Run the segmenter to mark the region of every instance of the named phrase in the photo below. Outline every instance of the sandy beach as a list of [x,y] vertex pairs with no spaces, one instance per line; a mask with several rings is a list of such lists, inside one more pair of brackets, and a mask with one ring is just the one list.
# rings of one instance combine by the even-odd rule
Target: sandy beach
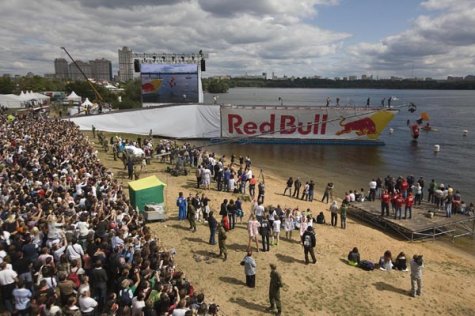
[[[208,245],[209,231],[207,224],[199,224],[196,234],[189,231],[187,222],[177,220],[177,209],[175,202],[178,192],[183,191],[186,197],[189,193],[204,192],[196,189],[196,181],[193,173],[188,176],[174,177],[165,172],[167,164],[153,160],[140,177],[155,175],[167,184],[166,195],[168,221],[150,224],[156,234],[166,246],[176,248],[179,268],[183,269],[197,290],[205,292],[206,300],[221,305],[221,315],[264,315],[268,306],[269,263],[275,263],[285,285],[281,292],[283,315],[430,315],[438,314],[457,315],[475,315],[475,302],[472,297],[475,292],[475,255],[459,250],[439,241],[431,241],[412,243],[400,240],[365,224],[348,219],[346,230],[326,225],[315,225],[317,236],[316,252],[318,261],[316,265],[305,265],[303,250],[298,241],[298,231],[294,231],[293,240],[286,240],[284,236],[278,246],[272,246],[270,252],[254,252],[257,266],[256,289],[246,288],[243,268],[239,263],[245,255],[248,240],[246,225],[251,206],[249,202],[242,203],[245,214],[244,221],[228,233],[228,260],[224,262],[216,256],[219,247]],[[347,265],[345,260],[349,251],[355,246],[359,248],[362,258],[376,263],[385,250],[391,250],[394,257],[403,250],[410,259],[415,253],[424,255],[423,293],[421,297],[409,297],[410,281],[409,272],[373,270],[369,272]],[[329,205],[314,201],[309,203],[282,195],[286,179],[269,171],[257,161],[252,161],[255,174],[261,168],[265,171],[266,194],[265,205],[278,205],[305,209],[310,208],[314,216],[323,210],[328,223],[330,218]],[[127,174],[120,161],[114,161],[111,153],[107,154],[96,144],[101,160],[127,188]],[[212,184],[212,190],[205,192],[211,200],[211,209],[217,209],[224,198],[235,198],[239,195],[215,191]],[[316,192],[315,196],[321,199],[321,192]],[[230,153],[222,153],[229,157]]]

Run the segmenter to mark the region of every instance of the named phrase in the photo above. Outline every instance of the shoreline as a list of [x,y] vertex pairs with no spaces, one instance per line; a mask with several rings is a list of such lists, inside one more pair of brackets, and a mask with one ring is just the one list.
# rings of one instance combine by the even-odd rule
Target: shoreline
[[[186,193],[205,192],[211,200],[211,208],[217,210],[222,199],[238,196],[213,190],[207,191],[195,189],[196,180],[193,173],[186,177],[172,177],[164,171],[167,165],[154,161],[141,173],[141,178],[154,173],[167,184],[166,194],[167,214],[169,218],[166,222],[149,224],[165,245],[177,248],[177,263],[186,273],[196,288],[204,290],[206,298],[221,305],[221,315],[263,315],[268,304],[267,298],[269,274],[269,263],[276,263],[286,286],[281,290],[284,314],[307,315],[311,314],[332,315],[378,315],[382,313],[429,314],[434,312],[455,315],[475,314],[475,306],[470,293],[475,293],[475,263],[474,256],[440,242],[409,243],[399,240],[375,228],[348,218],[348,226],[346,230],[325,225],[316,225],[317,237],[317,265],[303,265],[303,250],[298,242],[298,231],[294,232],[292,242],[282,238],[278,247],[272,247],[269,253],[254,253],[258,265],[256,289],[249,290],[243,285],[244,274],[239,262],[245,254],[247,243],[247,232],[245,224],[250,208],[250,202],[242,203],[245,214],[243,224],[238,224],[236,229],[228,232],[228,261],[224,262],[216,257],[217,247],[208,244],[209,230],[206,224],[198,224],[198,231],[194,233],[187,231],[188,223],[176,219],[175,199],[179,191]],[[395,257],[402,249],[410,258],[414,254],[423,254],[426,259],[426,269],[424,277],[424,296],[414,300],[407,295],[410,285],[408,273],[394,271],[390,273],[379,271],[367,272],[344,264],[348,250],[357,245],[363,258],[376,262],[386,249],[392,250]],[[317,202],[307,202],[282,196],[286,179],[272,172],[267,172],[265,166],[254,160],[253,167],[255,171],[263,167],[266,178],[266,205],[297,206],[302,210],[310,207],[314,215],[321,210],[329,221],[328,205]],[[106,154],[96,145],[104,165],[112,169],[115,176],[126,188],[127,180],[120,161],[114,162],[110,154]],[[362,286],[366,288],[364,297],[358,289]],[[315,195],[319,199],[322,193],[317,187]],[[460,290],[447,293],[446,287]]]

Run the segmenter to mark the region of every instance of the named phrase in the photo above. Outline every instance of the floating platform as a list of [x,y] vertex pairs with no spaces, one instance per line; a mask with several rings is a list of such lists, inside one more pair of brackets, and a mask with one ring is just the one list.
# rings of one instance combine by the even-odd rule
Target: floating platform
[[[423,202],[419,205],[414,206],[412,210],[412,219],[403,219],[399,220],[394,218],[394,214],[390,209],[390,216],[381,216],[381,203],[379,199],[375,201],[353,202],[348,209],[348,216],[368,223],[384,231],[396,234],[410,241],[425,239],[430,238],[434,239],[439,236],[447,235],[453,238],[470,235],[474,237],[475,231],[475,216],[470,216],[459,214],[454,214],[449,219],[445,215],[445,210],[439,209],[433,204]],[[404,218],[404,206],[402,212],[402,218]],[[434,216],[430,217],[430,212],[434,212]]]

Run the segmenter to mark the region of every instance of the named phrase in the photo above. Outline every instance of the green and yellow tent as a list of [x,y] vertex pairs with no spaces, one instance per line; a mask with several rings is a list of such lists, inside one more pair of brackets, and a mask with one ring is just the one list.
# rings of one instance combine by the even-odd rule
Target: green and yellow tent
[[130,182],[129,183],[129,193],[130,201],[135,210],[137,207],[141,213],[142,211],[143,213],[145,205],[150,204],[160,204],[165,203],[165,194],[164,192],[166,184],[161,181],[155,176],[152,176]]

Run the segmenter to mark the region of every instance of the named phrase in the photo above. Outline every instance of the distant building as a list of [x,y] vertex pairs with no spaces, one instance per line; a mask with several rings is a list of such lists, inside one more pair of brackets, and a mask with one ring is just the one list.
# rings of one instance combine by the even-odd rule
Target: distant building
[[125,46],[123,48],[118,50],[119,68],[119,80],[123,82],[125,82],[133,79],[134,71],[133,58],[133,54],[132,50]]
[[464,79],[464,80],[471,81],[475,81],[475,76],[473,75],[467,75]]
[[69,79],[69,69],[68,62],[63,58],[56,58],[54,61],[55,75],[56,79],[65,80]]
[[98,59],[90,61],[92,76],[92,78],[96,80],[97,81],[111,81],[112,79],[112,66],[111,61],[110,61],[103,58],[102,59]]
[[358,80],[358,77],[353,75],[348,77],[349,81],[353,81]]
[[453,76],[448,76],[447,79],[447,81],[461,81],[465,79],[463,77]]
[[77,63],[78,67],[77,67],[74,63],[70,63],[69,66],[70,79],[74,81],[77,80],[85,80],[85,79],[81,72],[81,71],[77,68],[80,67],[80,68],[87,78],[92,78],[92,69],[90,64],[86,62],[80,61],[82,60],[77,60],[76,63]]

